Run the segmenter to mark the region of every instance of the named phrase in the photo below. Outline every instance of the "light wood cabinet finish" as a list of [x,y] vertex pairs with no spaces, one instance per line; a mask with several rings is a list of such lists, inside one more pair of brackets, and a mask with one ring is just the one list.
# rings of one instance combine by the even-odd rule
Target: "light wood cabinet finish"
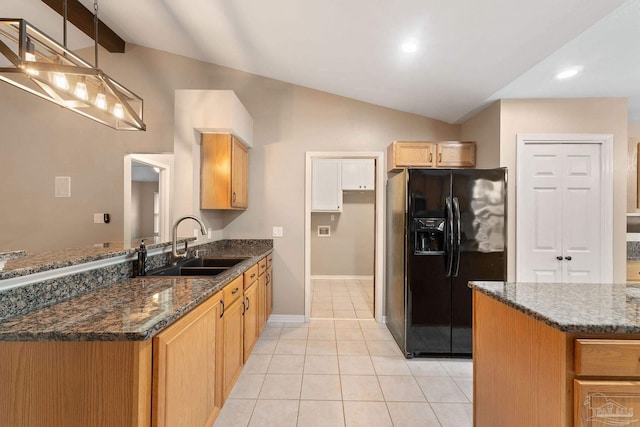
[[436,167],[441,167],[445,168],[450,167],[475,167],[476,151],[475,143],[471,142],[451,142],[438,142],[436,145]]
[[[243,343],[243,301],[239,296],[243,295],[242,291],[243,287],[243,276],[239,277],[226,286],[224,294],[225,301],[223,315],[222,319],[223,323],[223,341],[222,346],[223,350],[222,387],[223,399],[226,400],[235,382],[241,371],[244,362]],[[238,293],[238,298],[233,299],[231,303],[227,301],[227,296],[233,293],[234,289],[241,289]]]
[[265,295],[266,303],[266,312],[264,321],[267,322],[273,310],[273,270],[271,266],[269,266],[266,273],[265,277],[265,281],[266,297]]
[[267,278],[266,274],[259,276],[258,283],[257,282],[258,292],[257,296],[258,300],[258,337],[263,329],[266,323],[267,319],[267,291],[266,282]]
[[244,286],[245,290],[252,286],[254,282],[258,279],[259,271],[259,263],[257,263],[250,268],[244,272]]
[[151,423],[152,346],[150,340],[134,342],[0,342],[0,427],[59,427],[80,426],[103,427],[123,426],[148,427]]
[[219,293],[210,298],[153,338],[154,379],[153,400],[153,427],[183,426],[188,427],[202,427],[212,425],[222,405],[222,399],[216,385],[218,353],[217,341],[220,328],[221,298]]
[[201,139],[201,172],[200,205],[201,209],[246,209],[248,205],[248,149],[231,134],[208,134],[204,133]]
[[627,263],[627,281],[630,282],[640,282],[640,260],[628,260]]
[[243,320],[244,324],[243,335],[243,349],[244,355],[243,361],[246,362],[258,338],[259,332],[258,333],[259,300],[258,296],[259,282],[257,279],[249,288],[245,290],[244,297],[244,303]]
[[474,142],[467,141],[463,142],[459,141],[395,141],[387,147],[387,171],[390,172],[401,169],[410,167],[419,168],[442,167],[442,168],[475,167],[476,147]]
[[575,372],[577,376],[597,376],[620,377],[640,377],[640,341],[634,340],[578,339],[575,344]]
[[636,424],[640,413],[640,383],[636,381],[604,381],[574,380],[574,427],[614,426],[631,426]]
[[395,141],[387,147],[387,171],[391,171],[409,167],[433,167],[435,164],[434,160],[435,150],[434,144],[430,142],[410,141]]

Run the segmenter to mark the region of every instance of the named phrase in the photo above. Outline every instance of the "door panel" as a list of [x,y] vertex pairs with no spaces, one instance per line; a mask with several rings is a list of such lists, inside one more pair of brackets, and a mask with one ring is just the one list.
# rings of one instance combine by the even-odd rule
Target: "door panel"
[[600,150],[601,144],[526,144],[522,161],[520,162],[521,186],[518,190],[519,208],[517,281],[598,282],[601,278],[601,261],[600,257],[601,229]]
[[472,349],[471,329],[472,323],[472,293],[467,282],[474,280],[494,280],[501,281],[506,279],[505,234],[505,170],[455,170],[453,174],[452,187],[454,196],[458,201],[460,217],[460,244],[459,261],[453,270],[458,272],[452,279],[451,285],[452,325],[452,353],[471,353]]

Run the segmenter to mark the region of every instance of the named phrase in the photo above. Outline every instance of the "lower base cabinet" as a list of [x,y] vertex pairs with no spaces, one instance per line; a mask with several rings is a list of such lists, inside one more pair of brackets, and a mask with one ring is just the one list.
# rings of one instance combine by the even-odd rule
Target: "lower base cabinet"
[[574,426],[578,427],[621,426],[637,425],[640,412],[640,385],[639,381],[607,380],[574,380],[574,406],[575,410],[574,421]]
[[242,295],[243,295],[243,276],[238,277],[223,289],[225,305],[222,315],[223,330],[222,343],[222,350],[223,354],[222,361],[222,391],[223,401],[227,399],[236,380],[240,374],[244,363],[243,342],[243,311],[244,307]]
[[222,398],[216,388],[217,362],[220,356],[217,352],[217,342],[221,320],[221,296],[213,296],[153,338],[153,411],[152,422],[154,427],[194,426],[211,426],[222,405]]

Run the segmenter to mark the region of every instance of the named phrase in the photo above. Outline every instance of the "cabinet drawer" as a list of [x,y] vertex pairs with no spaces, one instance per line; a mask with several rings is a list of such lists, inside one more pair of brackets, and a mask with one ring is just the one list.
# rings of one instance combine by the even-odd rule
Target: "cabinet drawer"
[[273,255],[271,254],[270,253],[267,257],[267,268],[270,268],[272,265],[272,261]]
[[640,383],[633,381],[592,381],[574,380],[574,423],[575,427],[616,426],[623,426],[636,425],[640,411]]
[[575,343],[575,372],[577,376],[596,376],[619,377],[640,377],[640,340],[615,340],[593,339],[578,339]]
[[258,262],[259,275],[263,275],[266,271],[267,267],[267,258],[265,257]]
[[627,261],[627,281],[640,281],[640,261],[636,260],[632,260],[634,261]]
[[253,282],[257,280],[258,276],[258,264],[254,265],[244,272],[244,288],[247,289]]
[[224,301],[225,307],[229,307],[237,300],[243,295],[243,276],[239,276],[239,277],[235,279],[227,285],[225,286],[224,291]]

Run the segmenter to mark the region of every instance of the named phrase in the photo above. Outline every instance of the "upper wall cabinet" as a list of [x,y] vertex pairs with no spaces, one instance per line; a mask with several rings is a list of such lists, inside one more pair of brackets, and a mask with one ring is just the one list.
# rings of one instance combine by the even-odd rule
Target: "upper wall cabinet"
[[426,168],[435,167],[475,167],[475,142],[447,141],[395,141],[387,147],[387,171],[389,172],[400,169],[412,167],[422,167]]
[[341,172],[342,190],[374,190],[375,186],[375,163],[374,159],[343,159],[341,162]]
[[311,212],[342,212],[342,194],[341,171],[341,160],[337,159],[312,159]]
[[202,133],[201,149],[201,174],[200,209],[230,209],[235,210],[246,209],[248,205],[248,150],[240,141],[230,134],[212,134]]

